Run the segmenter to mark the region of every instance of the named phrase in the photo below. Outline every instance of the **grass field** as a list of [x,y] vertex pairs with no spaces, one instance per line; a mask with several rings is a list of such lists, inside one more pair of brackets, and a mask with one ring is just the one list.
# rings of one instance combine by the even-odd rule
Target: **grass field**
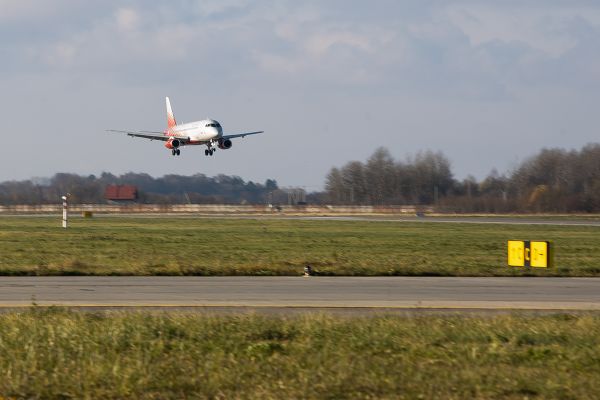
[[0,314],[0,398],[120,399],[133,398],[159,399],[202,398],[316,398],[320,399],[367,398],[454,399],[480,398],[491,399],[595,399],[600,391],[600,318],[594,315],[520,316],[419,316],[415,317],[381,316],[351,318],[312,314],[284,317],[249,315],[212,316],[199,314],[155,313],[93,313],[33,308],[25,312]]
[[[403,275],[490,276],[534,275],[545,276],[600,276],[600,227],[571,226],[437,223],[416,222],[316,221],[284,219],[212,219],[188,217],[107,217],[87,219],[77,218],[72,220],[68,230],[61,229],[58,218],[30,217],[0,217],[0,275],[299,275],[308,263],[321,275]],[[508,239],[535,240],[552,240],[555,250],[555,267],[546,270],[510,268],[506,266],[506,243]]]

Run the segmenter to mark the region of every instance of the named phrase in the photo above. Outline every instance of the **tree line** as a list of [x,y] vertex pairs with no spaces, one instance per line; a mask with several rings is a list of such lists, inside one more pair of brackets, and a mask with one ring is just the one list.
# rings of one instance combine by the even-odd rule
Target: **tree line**
[[[325,179],[325,191],[306,194],[305,200],[310,204],[365,205],[432,205],[440,211],[457,212],[600,212],[600,144],[590,144],[579,150],[543,149],[509,172],[502,174],[493,169],[481,182],[471,176],[461,180],[455,180],[449,159],[441,152],[424,151],[403,160],[395,160],[386,148],[377,148],[366,162],[352,161],[340,167],[332,167]],[[0,186],[0,205],[31,204],[56,204],[65,193],[71,193],[71,201],[78,203],[105,203],[104,194],[106,186],[127,184],[137,186],[139,195],[138,202],[158,204],[181,204],[185,203],[206,204],[288,204],[291,191],[282,190],[272,178],[262,183],[248,182],[237,176],[220,175],[213,177],[197,174],[191,176],[169,175],[157,178],[141,173],[129,173],[118,176],[104,172],[100,176],[59,173],[50,178],[2,182]]]
[[429,151],[417,154],[414,158],[403,161],[395,161],[386,148],[378,148],[365,164],[359,161],[352,161],[340,168],[335,167],[331,169],[326,178],[326,190],[329,202],[337,204],[378,205],[407,204],[430,204],[440,197],[448,194],[451,190],[454,182],[448,159],[441,153],[436,153]]
[[326,201],[333,204],[378,205],[406,204],[433,205],[440,211],[465,212],[600,212],[600,144],[588,144],[580,150],[545,149],[521,163],[516,169],[501,175],[495,169],[481,182],[471,176],[459,181],[453,177],[450,160],[440,152],[425,151],[403,161],[395,160],[385,148],[378,148],[366,162],[352,161],[339,168],[332,168],[326,178]]
[[180,204],[185,203],[208,204],[237,204],[246,202],[251,204],[264,203],[266,198],[279,190],[276,180],[269,179],[263,184],[250,181],[246,182],[242,178],[235,176],[219,175],[215,177],[208,177],[202,174],[196,174],[191,176],[171,175],[155,178],[147,174],[139,173],[129,173],[118,176],[104,172],[98,177],[94,175],[84,176],[67,173],[57,173],[52,178],[17,181],[11,181],[0,183],[0,204],[6,205],[23,204],[56,204],[62,195],[69,193],[72,202],[77,203],[97,204],[106,203],[104,196],[105,188],[109,185],[133,185],[138,188],[139,202],[157,204]]

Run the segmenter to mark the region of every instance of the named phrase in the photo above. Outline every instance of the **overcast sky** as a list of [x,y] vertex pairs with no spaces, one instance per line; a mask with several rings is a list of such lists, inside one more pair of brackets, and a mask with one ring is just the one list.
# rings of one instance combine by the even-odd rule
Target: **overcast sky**
[[[486,176],[493,167],[504,173],[543,147],[577,148],[599,140],[600,100],[600,1],[481,1],[389,0],[269,1],[233,0],[142,1],[0,0],[0,105],[4,138],[0,152],[0,181],[50,176],[59,171],[85,174],[143,172],[156,176],[167,174],[227,174],[261,182],[272,177],[282,185],[306,186],[310,190],[321,189],[327,170],[351,160],[366,160],[378,146],[387,146],[397,160],[426,149],[440,150],[450,159],[457,179]],[[166,125],[164,97],[169,95],[178,123],[210,117],[220,121],[226,133],[265,129],[263,134],[235,141],[233,148],[207,159],[202,148],[183,148],[181,157],[173,157],[161,143],[107,133],[105,129],[163,130]]]

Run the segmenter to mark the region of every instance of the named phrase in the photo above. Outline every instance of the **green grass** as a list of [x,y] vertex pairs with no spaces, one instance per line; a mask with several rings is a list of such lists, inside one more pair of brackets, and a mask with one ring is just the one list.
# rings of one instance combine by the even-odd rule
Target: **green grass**
[[600,391],[600,317],[592,315],[566,315],[527,317],[516,315],[500,316],[334,317],[322,314],[309,314],[286,317],[251,315],[212,316],[203,314],[151,313],[79,313],[66,310],[34,308],[28,311],[0,315],[0,398],[121,399],[134,398],[157,399],[204,398],[278,398],[337,399],[350,398],[465,399],[469,398],[502,399],[595,399]]
[[[0,275],[297,275],[301,274],[303,266],[309,263],[320,275],[428,275],[451,276],[600,276],[600,227],[570,226],[355,221],[313,221],[282,219],[209,219],[189,217],[181,218],[106,217],[89,219],[75,218],[67,230],[61,229],[59,218],[29,217],[0,217]],[[506,266],[506,242],[510,239],[535,240],[552,240],[555,250],[555,267],[546,270],[510,268]]]

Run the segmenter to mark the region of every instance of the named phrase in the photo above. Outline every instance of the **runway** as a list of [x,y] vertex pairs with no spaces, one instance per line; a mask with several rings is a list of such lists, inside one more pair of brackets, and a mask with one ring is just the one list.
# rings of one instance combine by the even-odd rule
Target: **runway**
[[41,306],[57,305],[75,307],[167,307],[274,308],[296,308],[325,309],[340,308],[389,309],[460,309],[503,310],[513,309],[528,310],[600,310],[600,278],[445,277],[188,277],[0,277],[0,308],[28,307],[35,303]]
[[[465,216],[455,215],[451,216],[437,215],[420,217],[408,215],[291,215],[284,214],[276,215],[213,214],[183,213],[100,213],[94,214],[94,218],[143,218],[158,219],[162,218],[177,219],[224,219],[279,220],[328,221],[385,222],[405,223],[409,222],[428,223],[473,224],[552,226],[573,226],[600,227],[600,219],[591,217],[566,217],[562,218],[556,217],[521,216]],[[57,214],[0,214],[4,218],[42,218],[57,217]],[[79,215],[69,217],[74,220],[83,219]]]
[[600,220],[585,218],[580,219],[568,218],[563,219],[526,217],[513,217],[503,216],[499,217],[483,216],[475,216],[471,217],[467,216],[426,216],[422,217],[408,216],[391,216],[387,217],[367,216],[301,216],[297,217],[288,217],[298,219],[320,221],[325,221],[329,220],[334,221],[359,221],[382,222],[400,222],[440,223],[475,224],[514,225],[531,225],[554,226],[577,226],[600,227]]

